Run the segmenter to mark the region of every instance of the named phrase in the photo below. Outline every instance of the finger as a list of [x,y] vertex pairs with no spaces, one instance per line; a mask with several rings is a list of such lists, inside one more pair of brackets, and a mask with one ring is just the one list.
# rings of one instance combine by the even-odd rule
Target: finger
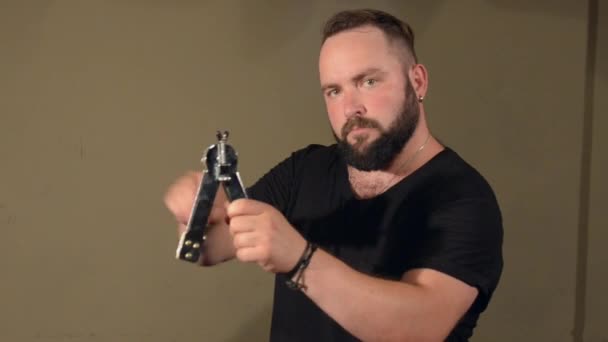
[[197,186],[202,182],[203,174],[202,172],[198,171],[191,171],[190,174],[194,179]]
[[227,208],[227,213],[228,217],[232,218],[237,216],[248,215],[258,215],[268,210],[269,206],[268,204],[258,201],[250,199],[239,199],[230,203]]
[[187,208],[191,207],[189,204],[185,203],[180,200],[176,200],[168,204],[167,206],[170,212],[173,213],[175,219],[178,223],[183,224],[187,224],[187,223],[189,219],[189,213],[191,209],[190,210]]
[[164,198],[165,205],[174,215],[178,222],[187,223],[189,216],[196,194],[196,190],[198,186],[197,180],[201,177],[200,173],[191,171],[184,176],[177,180],[174,184],[170,186]]
[[265,255],[262,250],[258,247],[249,247],[245,248],[241,248],[236,250],[236,255],[237,259],[243,262],[257,262],[261,261],[266,260]]
[[235,235],[234,234],[233,240],[234,248],[239,249],[251,247],[255,247],[258,239],[256,234],[253,232],[246,232],[244,233],[239,233]]
[[256,226],[256,221],[255,217],[251,216],[238,216],[232,219],[231,218],[229,225],[229,229],[230,233],[234,236],[237,234],[242,233],[254,231]]

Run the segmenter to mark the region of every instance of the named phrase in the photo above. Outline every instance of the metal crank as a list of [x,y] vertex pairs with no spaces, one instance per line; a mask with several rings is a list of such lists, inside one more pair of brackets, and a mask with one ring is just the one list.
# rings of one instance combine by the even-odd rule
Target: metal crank
[[204,248],[209,216],[218,190],[221,183],[229,201],[248,197],[237,170],[237,154],[233,147],[226,143],[229,134],[228,130],[223,132],[217,131],[218,143],[209,147],[201,161],[206,164],[206,168],[203,172],[203,177],[197,193],[186,230],[181,236],[176,253],[176,258],[198,264],[202,264]]

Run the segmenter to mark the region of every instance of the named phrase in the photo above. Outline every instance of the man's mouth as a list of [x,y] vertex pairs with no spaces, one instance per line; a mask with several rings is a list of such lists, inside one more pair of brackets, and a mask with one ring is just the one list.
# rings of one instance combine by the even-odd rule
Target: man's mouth
[[369,131],[374,129],[379,130],[379,125],[375,122],[370,120],[366,120],[361,118],[356,118],[348,121],[344,126],[342,132],[343,130],[342,138],[345,139],[352,134],[356,136],[364,133],[368,133]]
[[354,128],[350,130],[349,134],[352,133],[362,132],[363,131],[371,129],[367,127],[354,127]]
[[360,127],[358,126],[353,128],[349,131],[348,135],[359,135],[367,133],[369,133],[376,128],[370,127]]

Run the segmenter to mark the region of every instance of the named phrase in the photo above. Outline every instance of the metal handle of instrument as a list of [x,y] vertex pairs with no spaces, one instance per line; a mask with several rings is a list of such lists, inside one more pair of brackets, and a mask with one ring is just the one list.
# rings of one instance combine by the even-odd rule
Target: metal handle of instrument
[[206,170],[203,171],[203,177],[198,189],[186,230],[180,238],[176,252],[176,258],[185,261],[202,264],[207,228],[209,216],[220,184],[222,185],[229,201],[247,197],[246,192],[237,169],[237,154],[233,147],[226,143],[229,134],[227,131],[217,132],[218,143],[209,147],[201,161],[206,164]]

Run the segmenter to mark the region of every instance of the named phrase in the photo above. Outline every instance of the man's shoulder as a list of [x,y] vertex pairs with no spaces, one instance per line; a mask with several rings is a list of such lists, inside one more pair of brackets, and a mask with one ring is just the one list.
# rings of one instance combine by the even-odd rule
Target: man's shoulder
[[274,205],[285,214],[293,200],[300,189],[314,190],[326,186],[326,181],[332,177],[328,177],[336,168],[332,167],[337,159],[337,153],[335,153],[335,147],[316,144],[310,144],[310,145],[294,151],[264,174],[255,184],[248,189],[250,196],[255,199]]
[[268,171],[264,177],[272,175],[291,180],[298,179],[304,176],[314,174],[321,172],[327,172],[340,159],[335,145],[310,144],[292,152]]
[[458,153],[449,147],[447,147],[430,161],[427,170],[429,186],[442,193],[443,196],[450,197],[454,200],[461,198],[481,198],[496,199],[491,185],[478,169],[466,160]]
[[330,145],[314,144],[310,144],[293,152],[292,152],[291,156],[297,158],[327,159],[334,159],[338,156],[337,149],[335,144]]
[[284,160],[278,165],[287,163],[292,167],[299,169],[314,169],[318,168],[325,169],[330,165],[334,165],[336,161],[338,161],[340,157],[335,144],[331,145],[309,144],[309,145],[294,151]]

